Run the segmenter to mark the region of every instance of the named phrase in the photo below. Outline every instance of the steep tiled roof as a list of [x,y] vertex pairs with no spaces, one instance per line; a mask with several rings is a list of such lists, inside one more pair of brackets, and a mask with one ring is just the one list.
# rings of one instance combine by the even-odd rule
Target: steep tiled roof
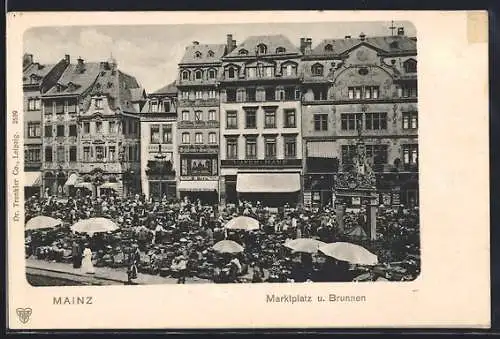
[[222,44],[199,44],[187,46],[184,54],[179,64],[194,63],[194,64],[201,63],[213,63],[220,62],[220,58],[225,54],[226,45]]
[[131,100],[132,102],[143,101],[146,95],[145,92],[144,88],[140,87],[138,88],[132,88],[130,89],[131,95]]
[[250,36],[240,44],[237,48],[226,56],[231,57],[239,56],[240,50],[246,50],[249,56],[256,56],[256,49],[259,44],[264,44],[267,48],[267,54],[276,55],[276,49],[279,47],[285,48],[285,54],[295,53],[300,54],[300,50],[285,36],[281,34],[277,35]]
[[156,95],[163,94],[169,95],[173,95],[177,94],[177,90],[176,83],[175,81],[173,82],[168,84],[161,88],[157,90],[150,94]]
[[[339,55],[347,51],[360,44],[365,43],[385,52],[389,54],[394,53],[395,54],[405,52],[416,52],[416,41],[406,36],[386,36],[382,37],[366,37],[364,41],[358,38],[340,39],[325,39],[312,50],[311,55]],[[332,47],[330,51],[326,51],[325,47],[330,44]]]
[[84,92],[92,86],[99,74],[100,68],[100,64],[98,63],[89,62],[84,64],[84,68],[82,70],[78,65],[72,64],[68,66],[58,81],[56,85],[49,89],[44,95],[48,96],[51,95],[62,95],[73,94],[78,95]]
[[44,65],[37,62],[33,63],[26,67],[23,71],[23,85],[27,85],[31,84],[30,78],[33,76],[39,79],[41,79],[46,76],[55,65],[56,64],[50,64]]

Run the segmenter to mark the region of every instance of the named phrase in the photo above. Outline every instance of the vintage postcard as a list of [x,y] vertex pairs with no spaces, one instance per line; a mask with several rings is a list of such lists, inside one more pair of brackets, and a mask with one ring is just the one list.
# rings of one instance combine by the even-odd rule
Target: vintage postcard
[[486,12],[365,12],[257,12],[45,13],[9,13],[7,20],[7,94],[8,326],[12,329],[98,329],[261,328],[452,327],[485,328],[490,326],[488,132],[488,18]]

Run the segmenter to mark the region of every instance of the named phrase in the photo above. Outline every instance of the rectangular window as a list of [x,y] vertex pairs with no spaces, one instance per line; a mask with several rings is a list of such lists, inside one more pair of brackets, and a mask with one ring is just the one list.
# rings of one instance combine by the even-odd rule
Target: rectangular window
[[37,98],[30,98],[32,99],[28,99],[28,110],[31,111],[36,111],[40,110],[41,102],[41,100]]
[[63,146],[59,146],[57,147],[56,158],[56,162],[59,163],[64,163],[65,161],[65,147]]
[[403,163],[407,165],[417,165],[418,163],[418,145],[416,144],[404,144],[406,145],[402,145],[403,153]]
[[188,159],[181,159],[181,175],[185,176],[188,175]]
[[40,137],[41,135],[41,124],[39,123],[29,122],[27,128],[28,126],[28,136],[29,138]]
[[345,114],[341,114],[341,129],[344,130],[356,130],[362,127],[362,114],[360,113],[343,113]]
[[255,78],[256,76],[256,68],[252,67],[251,68],[247,68],[247,74],[248,78]]
[[245,120],[245,128],[249,129],[253,129],[257,127],[256,114],[256,110],[246,110],[245,113],[246,113]]
[[88,146],[84,146],[83,149],[83,160],[87,162],[89,162],[91,160],[90,147]]
[[77,137],[77,126],[74,124],[70,125],[69,126],[69,136],[72,137]]
[[100,99],[94,99],[95,108],[99,109],[103,108],[102,107],[103,100],[99,98]]
[[214,90],[209,90],[208,93],[208,98],[211,99],[216,99],[217,95],[216,96],[216,91]]
[[59,101],[55,102],[55,108],[56,114],[64,114],[64,101]]
[[284,89],[277,89],[276,93],[277,95],[277,99],[281,101],[284,101],[285,99],[285,93]]
[[386,130],[387,128],[387,113],[365,113],[365,128],[368,130]]
[[286,86],[288,87],[285,87],[285,100],[290,101],[294,100],[295,98],[295,87],[290,86]]
[[57,125],[56,130],[56,136],[59,137],[63,137],[65,136],[64,125]]
[[90,134],[90,123],[88,122],[84,122],[83,124],[84,134]]
[[386,164],[388,159],[388,149],[387,145],[366,145],[366,156],[367,158],[372,160],[372,163],[377,164]]
[[356,146],[354,145],[342,145],[341,149],[342,163],[345,164],[351,164],[353,163],[353,159],[356,154]]
[[25,161],[28,162],[40,162],[41,158],[41,150],[39,149],[29,149],[25,151]]
[[203,91],[195,91],[195,99],[203,99]]
[[151,138],[150,142],[153,144],[157,144],[161,143],[160,132],[160,125],[152,125],[150,129],[150,134]]
[[256,100],[256,88],[246,88],[246,101],[249,102],[255,102]]
[[[96,121],[98,122],[95,122],[96,133],[98,134],[102,133],[102,126],[103,126],[102,122]],[[130,134],[131,132],[131,127],[129,130]]]
[[236,100],[238,102],[245,102],[245,93],[246,95],[245,89],[240,89],[242,88],[238,89],[236,95],[237,95]]
[[112,134],[117,132],[116,129],[116,122],[114,121],[109,121],[109,133]]
[[109,151],[108,153],[109,157],[109,161],[113,162],[116,161],[116,147],[114,146],[109,146]]
[[163,143],[166,144],[171,144],[172,142],[172,124],[162,125]]
[[236,129],[238,128],[237,117],[237,111],[227,111],[226,114],[226,128],[229,129]]
[[417,92],[417,85],[415,84],[408,84],[402,86],[401,96],[405,98],[412,97],[417,97],[418,93]]
[[315,102],[316,101],[327,100],[328,87],[319,87],[317,88],[313,88],[313,93]]
[[77,102],[76,99],[69,99],[67,103],[68,111],[70,113],[76,113]]
[[45,149],[45,162],[52,162],[53,160],[53,154],[52,147],[50,146],[46,146]]
[[69,155],[69,161],[72,162],[76,162],[77,160],[77,150],[76,146],[70,146]]
[[203,115],[201,110],[197,110],[196,112],[195,110],[195,121],[202,121],[203,119]]
[[265,101],[274,101],[275,99],[276,93],[275,88],[270,87],[266,87],[268,88],[265,88]]
[[265,128],[276,128],[276,111],[274,110],[266,110],[265,113]]
[[236,102],[236,89],[232,88],[228,88],[227,90],[226,88],[226,102]]
[[190,121],[190,115],[189,111],[185,110],[183,111],[182,112],[182,121]]
[[158,112],[158,102],[154,101],[156,102],[152,102],[151,105],[151,112],[156,113],[154,112]]
[[216,111],[214,110],[209,110],[208,115],[208,121],[215,121],[217,120],[216,115]]
[[227,150],[226,151],[227,155],[227,159],[237,159],[238,157],[238,139],[236,138],[228,138],[226,142],[227,146]]
[[171,105],[169,101],[163,101],[163,112],[170,112],[171,108]]
[[315,131],[327,131],[328,129],[328,114],[314,114],[314,127]]
[[257,155],[257,139],[254,137],[247,137],[246,140],[246,158],[249,159],[256,159]]
[[285,149],[284,150],[285,158],[295,158],[296,156],[296,137],[285,137],[284,142]]
[[276,138],[274,137],[266,137],[265,140],[265,157],[268,158],[275,158],[276,156]]
[[[103,161],[105,158],[104,151],[104,147],[102,146],[97,146],[95,147],[96,161]],[[129,149],[129,160],[131,160],[130,153],[131,146]]]
[[208,135],[208,140],[209,144],[216,144],[217,142],[216,137],[216,133],[214,132],[210,132]]
[[190,134],[188,132],[184,132],[183,134],[182,132],[182,143],[185,144],[189,144],[190,142]]
[[284,127],[287,128],[295,128],[296,126],[296,113],[295,109],[285,109],[284,112]]
[[300,88],[299,88],[295,90],[295,100],[300,100],[301,98],[302,92]]
[[181,91],[181,99],[184,100],[188,100],[189,98],[189,91]]
[[195,133],[195,143],[198,144],[203,144],[203,134],[201,133]]
[[53,133],[52,134],[53,130],[52,125],[46,125],[44,128],[44,136],[47,137],[52,137]]
[[379,87],[377,86],[368,86],[364,87],[364,98],[367,99],[377,99],[379,95]]
[[416,112],[403,112],[403,129],[417,129],[418,127],[418,113]]
[[266,67],[265,69],[266,71],[265,76],[268,77],[273,77],[274,69],[273,67]]
[[44,102],[44,113],[47,114],[53,114],[54,112],[54,108],[53,101],[47,100],[45,101]]

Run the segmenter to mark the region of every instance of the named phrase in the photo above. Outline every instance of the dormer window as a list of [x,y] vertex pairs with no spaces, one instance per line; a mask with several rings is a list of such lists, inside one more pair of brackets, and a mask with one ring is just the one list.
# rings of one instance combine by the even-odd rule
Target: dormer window
[[198,59],[201,58],[202,54],[200,53],[202,52],[196,51],[194,55],[194,57]]
[[324,72],[324,70],[323,65],[322,65],[318,63],[316,64],[314,64],[311,68],[311,72],[313,76],[322,76]]
[[203,78],[203,74],[202,70],[196,70],[195,73],[195,79],[198,80],[202,79]]
[[333,50],[333,46],[330,44],[326,44],[324,48],[325,52],[332,52]]
[[283,47],[278,47],[277,49],[276,47],[276,52],[277,54],[281,54],[286,52],[286,49]]
[[267,46],[264,44],[259,44],[257,47],[257,53],[260,54],[266,54],[267,52]]
[[155,113],[158,112],[158,103],[157,101],[153,101],[152,103],[151,101],[151,112]]
[[248,51],[246,49],[243,49],[239,50],[239,55],[248,55]]
[[181,76],[182,80],[189,80],[189,71],[185,70],[181,72]]
[[100,109],[102,108],[103,100],[102,98],[98,98],[94,99],[94,104],[95,108]]
[[417,61],[413,59],[407,59],[403,64],[404,68],[406,73],[416,73],[417,71]]
[[214,52],[211,50],[209,50],[207,54],[209,58],[210,57],[214,57]]
[[208,77],[211,79],[215,79],[217,75],[217,74],[216,70],[212,69],[211,68],[208,72]]

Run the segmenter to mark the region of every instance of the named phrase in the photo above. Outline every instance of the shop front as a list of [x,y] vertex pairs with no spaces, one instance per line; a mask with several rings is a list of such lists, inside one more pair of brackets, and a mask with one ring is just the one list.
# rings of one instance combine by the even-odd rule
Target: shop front
[[42,182],[41,177],[42,176],[41,172],[37,171],[33,172],[24,172],[24,178],[25,176],[24,185],[24,190],[25,198],[31,197],[34,196],[40,196],[41,192],[41,186]]
[[218,181],[216,178],[212,178],[212,180],[207,180],[207,178],[200,178],[202,177],[191,180],[181,180],[178,186],[181,200],[187,197],[191,202],[195,202],[198,200],[200,200],[202,204],[218,204]]

